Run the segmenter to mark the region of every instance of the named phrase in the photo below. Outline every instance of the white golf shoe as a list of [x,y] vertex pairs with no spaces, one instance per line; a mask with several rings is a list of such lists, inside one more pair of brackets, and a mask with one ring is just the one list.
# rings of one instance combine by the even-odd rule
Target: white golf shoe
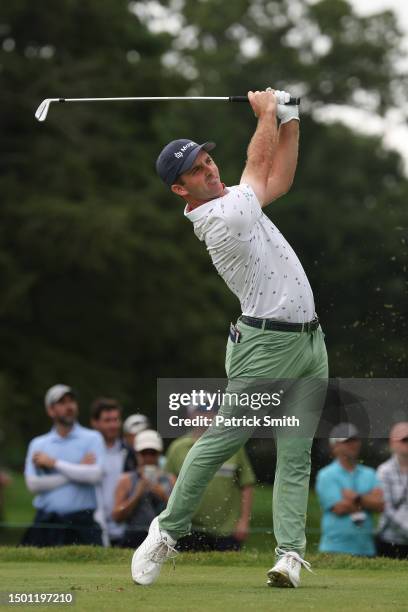
[[272,587],[288,587],[290,588],[299,586],[300,582],[300,571],[302,566],[312,573],[310,563],[301,558],[297,552],[293,551],[285,551],[277,547],[275,551],[279,558],[275,565],[267,572],[268,580],[267,584]]
[[132,577],[134,582],[140,585],[150,585],[157,579],[160,573],[162,564],[169,558],[173,558],[178,554],[174,547],[177,542],[164,531],[160,531],[157,516],[152,522],[147,536],[140,546],[136,549],[132,557],[131,570]]

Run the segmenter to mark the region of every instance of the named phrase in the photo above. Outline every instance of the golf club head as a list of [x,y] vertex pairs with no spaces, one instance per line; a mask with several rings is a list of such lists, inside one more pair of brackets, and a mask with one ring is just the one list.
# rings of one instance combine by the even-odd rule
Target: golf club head
[[35,113],[35,116],[37,120],[41,122],[45,121],[46,118],[48,113],[49,107],[51,102],[58,101],[58,99],[44,99],[40,104],[37,109]]

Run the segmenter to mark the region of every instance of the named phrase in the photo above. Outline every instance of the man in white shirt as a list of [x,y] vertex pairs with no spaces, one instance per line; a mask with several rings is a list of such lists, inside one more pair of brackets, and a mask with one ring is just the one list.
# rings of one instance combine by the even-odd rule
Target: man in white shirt
[[92,402],[90,413],[92,428],[100,432],[104,439],[106,456],[102,480],[96,490],[98,502],[98,508],[96,517],[102,528],[104,545],[120,546],[124,533],[124,527],[113,520],[112,516],[116,487],[123,472],[130,472],[136,470],[137,462],[135,452],[121,439],[122,415],[122,407],[116,399],[100,397]]
[[[188,139],[173,141],[162,150],[156,163],[157,172],[166,185],[186,202],[184,214],[193,223],[195,235],[204,242],[218,272],[241,303],[242,314],[235,325],[231,325],[226,354],[226,370],[229,381],[227,391],[246,388],[241,379],[288,379],[320,381],[309,385],[296,383],[291,391],[290,415],[297,415],[309,423],[303,436],[277,435],[277,463],[274,488],[273,513],[277,561],[268,573],[268,585],[279,587],[298,587],[301,565],[309,569],[309,565],[303,558],[306,543],[305,529],[310,469],[310,449],[321,410],[328,374],[328,365],[323,333],[316,316],[312,290],[301,264],[292,248],[269,218],[264,215],[262,208],[286,193],[291,186],[297,166],[299,122],[298,107],[286,106],[289,93],[269,90],[261,92],[248,92],[248,98],[258,122],[247,152],[247,161],[239,185],[227,187],[221,182],[218,168],[209,153],[216,145],[210,141],[200,145]],[[152,522],[148,536],[132,558],[132,578],[138,584],[150,584],[158,577],[163,560],[172,555],[176,540],[189,532],[192,518],[208,483],[220,466],[241,447],[252,433],[251,428],[235,426],[217,427],[213,424],[196,443],[187,455],[166,509]],[[238,404],[221,406],[219,414],[226,418],[246,416],[254,412]]]

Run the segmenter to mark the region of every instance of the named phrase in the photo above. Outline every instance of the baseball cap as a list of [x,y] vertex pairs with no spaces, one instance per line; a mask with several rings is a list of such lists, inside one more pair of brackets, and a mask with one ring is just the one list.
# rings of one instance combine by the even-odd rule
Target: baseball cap
[[48,407],[56,403],[61,400],[64,395],[69,394],[75,397],[75,394],[72,388],[66,385],[62,384],[57,384],[48,389],[45,395],[45,406]]
[[217,145],[213,142],[206,142],[202,144],[198,144],[190,139],[179,139],[170,142],[163,148],[156,161],[156,170],[161,179],[170,187],[179,175],[190,169],[201,150],[209,151],[213,150]]
[[135,440],[134,447],[137,452],[140,452],[144,450],[151,449],[161,452],[163,451],[163,444],[162,439],[158,432],[154,430],[149,429],[145,429],[137,435]]
[[395,441],[400,441],[404,439],[404,438],[408,438],[408,422],[400,422],[395,424],[392,428],[390,432],[390,440]]
[[126,418],[123,424],[123,429],[124,433],[137,434],[142,431],[149,427],[149,422],[148,418],[144,415],[139,413],[135,413]]
[[341,423],[332,428],[329,437],[329,442],[331,446],[339,442],[345,442],[350,439],[359,437],[359,433],[355,425],[351,423]]

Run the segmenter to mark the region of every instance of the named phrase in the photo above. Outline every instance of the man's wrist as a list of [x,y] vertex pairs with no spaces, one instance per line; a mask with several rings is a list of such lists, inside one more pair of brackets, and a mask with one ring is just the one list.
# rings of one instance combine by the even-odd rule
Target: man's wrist
[[272,110],[264,110],[257,116],[258,120],[258,121],[263,120],[268,120],[268,121],[272,118],[276,118],[277,114],[276,109]]

